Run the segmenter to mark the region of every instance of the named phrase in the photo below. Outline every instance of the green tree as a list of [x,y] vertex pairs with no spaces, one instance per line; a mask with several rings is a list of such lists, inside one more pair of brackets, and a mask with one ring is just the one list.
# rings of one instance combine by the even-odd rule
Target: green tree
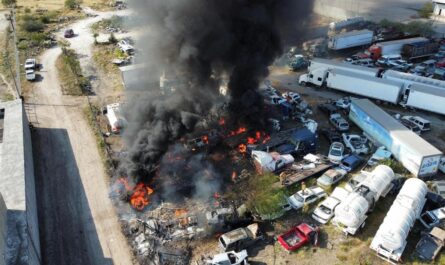
[[433,4],[430,2],[426,2],[423,7],[419,10],[418,11],[419,16],[422,18],[429,18],[433,12]]
[[10,7],[15,5],[16,4],[16,0],[1,0],[1,1],[3,5],[3,6]]
[[65,0],[65,7],[73,10],[74,9],[78,8],[78,7],[80,3],[78,0]]

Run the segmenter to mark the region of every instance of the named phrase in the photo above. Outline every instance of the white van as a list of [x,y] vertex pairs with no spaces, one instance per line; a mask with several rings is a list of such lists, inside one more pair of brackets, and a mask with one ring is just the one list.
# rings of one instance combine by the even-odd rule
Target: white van
[[392,62],[395,61],[400,60],[402,59],[401,55],[397,54],[394,54],[390,55],[384,55],[379,59],[377,61],[378,64],[382,66],[384,65],[389,66],[391,61]]
[[408,120],[414,123],[419,127],[421,131],[427,131],[431,130],[431,125],[430,121],[423,118],[419,116],[403,116],[402,119]]

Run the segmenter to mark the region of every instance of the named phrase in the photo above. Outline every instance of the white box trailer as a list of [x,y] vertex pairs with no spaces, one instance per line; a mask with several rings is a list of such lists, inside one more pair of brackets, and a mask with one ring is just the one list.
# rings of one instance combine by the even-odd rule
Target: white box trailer
[[366,175],[366,178],[359,184],[354,189],[335,209],[335,216],[332,222],[338,227],[342,229],[347,234],[355,235],[360,228],[364,227],[367,214],[374,206],[381,196],[387,192],[391,188],[391,183],[395,176],[393,170],[389,167],[385,165],[378,165],[373,171]]
[[327,87],[338,90],[375,99],[376,99],[396,104],[399,102],[402,91],[402,83],[390,80],[384,80],[376,77],[372,77],[360,74],[352,73],[351,72],[337,69],[328,71],[326,79],[326,83]]
[[415,222],[419,217],[426,201],[426,195],[428,191],[427,186],[423,181],[419,179],[411,178],[406,181],[396,198],[379,228],[369,248],[377,252],[378,256],[390,262],[397,262],[401,261],[401,258],[407,243],[406,239]]
[[420,177],[428,177],[437,173],[440,161],[443,153],[419,136],[407,128],[369,100],[367,99],[352,99],[349,118],[368,135],[374,140],[384,146],[389,150],[398,161],[415,176]]
[[316,69],[322,69],[326,70],[337,69],[349,71],[355,73],[361,74],[369,76],[374,76],[374,77],[378,76],[380,70],[376,68],[372,68],[356,65],[354,65],[347,63],[330,59],[314,58],[309,63],[308,67],[308,71],[310,72]]
[[381,74],[381,78],[396,81],[403,82],[404,84],[404,88],[408,88],[410,85],[415,84],[426,85],[434,87],[444,89],[445,91],[445,81],[443,81],[427,77],[424,77],[416,75],[409,73],[405,73],[397,71],[391,70],[386,70]]
[[355,31],[352,31],[331,36],[328,41],[328,48],[332,50],[338,50],[356,47],[371,44],[373,41],[373,31],[367,30],[359,30]]
[[407,99],[404,105],[413,108],[420,109],[433,112],[440,114],[445,115],[445,89],[442,89],[420,84],[414,84],[410,86],[409,91],[407,91]]

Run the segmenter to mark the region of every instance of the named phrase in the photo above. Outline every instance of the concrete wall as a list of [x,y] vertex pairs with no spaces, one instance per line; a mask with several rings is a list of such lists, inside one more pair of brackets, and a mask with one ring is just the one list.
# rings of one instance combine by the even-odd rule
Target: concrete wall
[[384,0],[315,0],[314,7],[314,12],[320,15],[332,18],[334,20],[341,20],[350,17],[361,16],[374,21],[379,21],[385,18],[390,20],[399,21],[404,21],[408,20],[413,16],[417,15],[417,13],[414,9],[419,8],[427,1],[423,0],[390,0],[392,1]]
[[6,265],[5,257],[6,249],[7,226],[7,210],[6,205],[1,194],[0,195],[0,265]]
[[25,186],[26,198],[26,215],[28,232],[30,236],[29,252],[32,257],[36,262],[35,264],[39,264],[38,261],[41,260],[41,256],[39,234],[38,222],[37,209],[37,204],[35,188],[35,179],[33,162],[31,133],[30,133],[28,120],[23,106],[22,105],[23,117],[23,133],[24,155]]
[[31,137],[26,116],[21,100],[0,103],[0,108],[5,108],[3,141],[0,145],[0,188],[7,210],[7,242],[5,256],[6,264],[23,264],[36,265],[41,264],[39,235],[37,213],[33,160],[32,152]]

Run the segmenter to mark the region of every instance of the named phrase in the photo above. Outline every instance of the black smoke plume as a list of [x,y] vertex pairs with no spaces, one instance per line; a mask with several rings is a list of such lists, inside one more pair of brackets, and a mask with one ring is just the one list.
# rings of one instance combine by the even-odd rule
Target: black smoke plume
[[[136,0],[132,1],[135,20],[143,24],[142,28],[147,34],[137,41],[138,55],[145,67],[142,73],[134,77],[143,81],[135,86],[137,91],[130,91],[126,111],[128,126],[124,134],[124,139],[128,149],[128,156],[121,162],[120,173],[145,181],[150,180],[164,155],[172,144],[189,132],[193,132],[201,119],[224,100],[219,93],[219,87],[224,78],[228,78],[229,115],[228,119],[233,126],[243,125],[249,128],[264,128],[267,116],[264,112],[263,100],[258,91],[259,84],[269,75],[268,68],[278,56],[282,55],[283,33],[299,36],[303,33],[303,25],[312,10],[312,0]],[[160,95],[159,90],[159,76],[164,73],[178,78],[180,84],[171,95]]]

